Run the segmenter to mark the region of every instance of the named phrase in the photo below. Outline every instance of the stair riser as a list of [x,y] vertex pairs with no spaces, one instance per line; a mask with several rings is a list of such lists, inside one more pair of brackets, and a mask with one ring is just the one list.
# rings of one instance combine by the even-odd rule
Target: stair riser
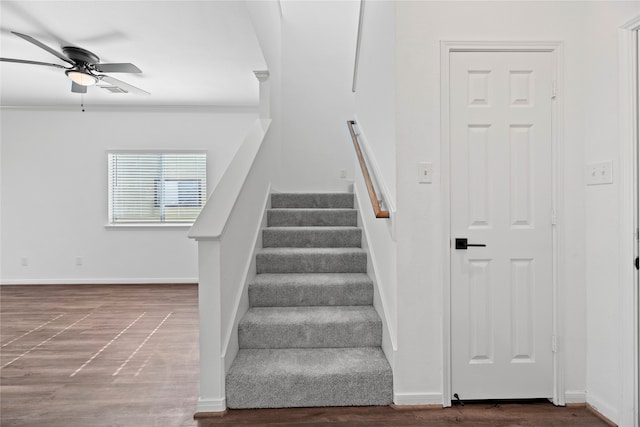
[[323,254],[286,254],[258,253],[256,257],[256,270],[258,274],[265,273],[366,273],[367,263],[367,257],[365,252],[354,252],[353,253]]
[[273,227],[284,226],[288,227],[299,226],[357,226],[357,211],[353,210],[297,210],[269,210],[267,213],[267,222],[269,227]]
[[299,306],[335,306],[358,305],[373,305],[373,289],[371,284],[367,283],[360,284],[338,285],[322,285],[301,287],[294,285],[249,285],[249,304],[253,307],[276,307]]
[[382,329],[380,320],[373,322],[356,322],[345,324],[326,324],[306,325],[302,324],[272,325],[245,324],[241,322],[238,328],[239,344],[241,348],[317,348],[376,347],[381,345],[381,337]]
[[[252,386],[240,392],[231,387],[227,387],[227,406],[232,409],[255,408],[307,407],[348,406],[385,406],[392,403],[392,375],[390,370],[382,374],[332,376],[311,378],[303,375],[285,377],[276,381],[261,381],[251,377],[244,380]],[[226,383],[238,380],[231,378]]]
[[353,208],[353,194],[303,194],[281,193],[275,193],[271,195],[271,207],[276,208]]
[[263,230],[263,247],[285,247],[306,248],[329,247],[361,247],[361,229],[335,230],[297,230],[295,228],[291,230],[275,229],[267,229]]

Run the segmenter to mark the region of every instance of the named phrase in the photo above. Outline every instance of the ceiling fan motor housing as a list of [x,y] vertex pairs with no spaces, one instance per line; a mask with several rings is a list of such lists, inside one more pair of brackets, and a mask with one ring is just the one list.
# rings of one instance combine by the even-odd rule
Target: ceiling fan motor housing
[[98,56],[91,52],[85,49],[77,47],[71,46],[67,46],[62,48],[65,55],[72,60],[77,63],[97,64],[101,61]]

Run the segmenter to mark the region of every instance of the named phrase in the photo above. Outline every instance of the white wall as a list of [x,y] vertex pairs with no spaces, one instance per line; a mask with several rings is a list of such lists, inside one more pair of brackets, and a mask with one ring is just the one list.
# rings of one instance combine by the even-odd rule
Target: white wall
[[273,150],[268,150],[272,155],[271,163],[273,184],[275,189],[281,188],[282,153],[282,128],[283,124],[282,113],[282,23],[281,6],[279,0],[247,0],[246,4],[249,15],[260,45],[270,74],[268,82],[270,90],[269,102],[272,121],[269,131],[265,138],[269,146],[273,146]]
[[[413,393],[427,401],[442,392],[442,321],[443,239],[442,195],[440,187],[440,41],[512,41],[516,40],[561,41],[564,47],[561,128],[561,174],[560,261],[560,298],[565,304],[560,320],[566,396],[568,400],[596,402],[605,415],[617,421],[620,398],[619,346],[617,331],[618,290],[616,256],[618,231],[616,223],[617,185],[585,189],[584,166],[588,161],[616,159],[617,60],[616,30],[638,13],[639,3],[633,2],[396,2],[396,92],[398,292],[398,349],[396,387],[399,392]],[[417,184],[415,174],[417,161],[432,161],[436,166],[434,184],[425,186]]]
[[367,142],[382,175],[378,178],[383,180],[394,203],[396,199],[396,142],[395,113],[396,109],[395,88],[395,10],[394,3],[389,1],[370,1],[365,3],[361,40],[361,46],[355,100],[356,119],[362,132],[367,135]]
[[[126,149],[193,149],[206,150],[208,154],[208,193],[212,191],[258,113],[247,111],[223,113],[211,110],[110,111],[19,110],[3,109],[1,115],[1,278],[2,283],[80,283],[197,282],[197,261],[196,244],[185,237],[189,228],[107,229],[107,150]],[[83,257],[83,266],[76,266],[76,257]],[[28,266],[20,265],[23,257],[28,258]]]
[[585,104],[584,142],[585,148],[585,164],[603,161],[613,161],[613,185],[586,186],[586,259],[587,331],[587,378],[586,385],[588,402],[615,422],[624,425],[631,420],[620,417],[623,411],[629,410],[621,407],[623,393],[629,395],[631,391],[621,389],[622,378],[632,373],[621,364],[622,322],[631,320],[621,318],[622,313],[627,312],[622,306],[632,301],[622,301],[623,287],[631,287],[634,283],[620,283],[620,214],[618,208],[621,195],[618,117],[619,113],[618,82],[620,76],[618,66],[618,28],[633,18],[640,16],[640,2],[592,3],[588,4],[585,17],[585,24],[588,29],[585,40],[590,54],[585,60],[584,67],[589,70],[584,79],[585,89],[590,101]]
[[[353,176],[353,151],[347,132],[346,121],[353,119],[354,103],[351,87],[355,54],[356,33],[358,18],[358,1],[283,1],[282,54],[282,184],[279,190],[292,191],[346,191]],[[340,170],[347,170],[347,179],[340,178]]]

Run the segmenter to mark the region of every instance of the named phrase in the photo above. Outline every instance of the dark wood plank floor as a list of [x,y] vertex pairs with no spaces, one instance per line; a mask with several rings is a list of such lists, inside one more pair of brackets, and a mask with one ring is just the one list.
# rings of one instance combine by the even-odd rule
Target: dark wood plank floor
[[450,408],[406,409],[399,410],[388,407],[324,408],[281,409],[257,410],[230,410],[223,418],[214,418],[200,421],[199,427],[228,426],[300,426],[315,427],[326,426],[365,427],[415,427],[419,426],[438,427],[570,427],[580,426],[597,427],[608,426],[584,407],[556,407],[546,401],[522,403],[467,403],[464,407],[457,406]]
[[9,426],[196,426],[192,418],[197,403],[198,344],[197,286],[193,285],[160,285],[74,286],[4,286],[0,288],[1,318],[0,353],[0,418],[2,427]]
[[397,410],[390,407],[344,408],[315,408],[260,410],[231,410],[223,417],[193,420],[197,400],[198,348],[197,286],[193,285],[123,285],[119,286],[72,285],[68,286],[0,286],[0,423],[2,427],[16,426],[79,427],[102,426],[163,427],[260,426],[323,426],[327,425],[360,426],[607,426],[584,407],[557,408],[547,402],[519,403],[467,403],[464,407]]

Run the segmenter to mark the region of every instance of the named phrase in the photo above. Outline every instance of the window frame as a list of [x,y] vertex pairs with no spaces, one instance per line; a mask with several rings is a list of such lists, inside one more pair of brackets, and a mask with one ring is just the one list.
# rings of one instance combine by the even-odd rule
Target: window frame
[[[111,155],[146,155],[199,154],[205,156],[204,192],[202,185],[199,185],[199,193],[205,197],[200,209],[204,208],[208,197],[207,189],[209,178],[209,166],[208,151],[203,149],[115,149],[115,150],[105,150],[106,164],[106,173],[102,176],[106,176],[107,198],[106,220],[105,229],[150,229],[154,228],[161,229],[181,229],[190,228],[197,218],[197,216],[191,221],[123,221],[121,222],[113,221],[113,193],[111,163]],[[158,194],[154,192],[154,205]],[[167,179],[164,181],[170,181],[173,179]],[[197,178],[192,180],[199,181]]]

